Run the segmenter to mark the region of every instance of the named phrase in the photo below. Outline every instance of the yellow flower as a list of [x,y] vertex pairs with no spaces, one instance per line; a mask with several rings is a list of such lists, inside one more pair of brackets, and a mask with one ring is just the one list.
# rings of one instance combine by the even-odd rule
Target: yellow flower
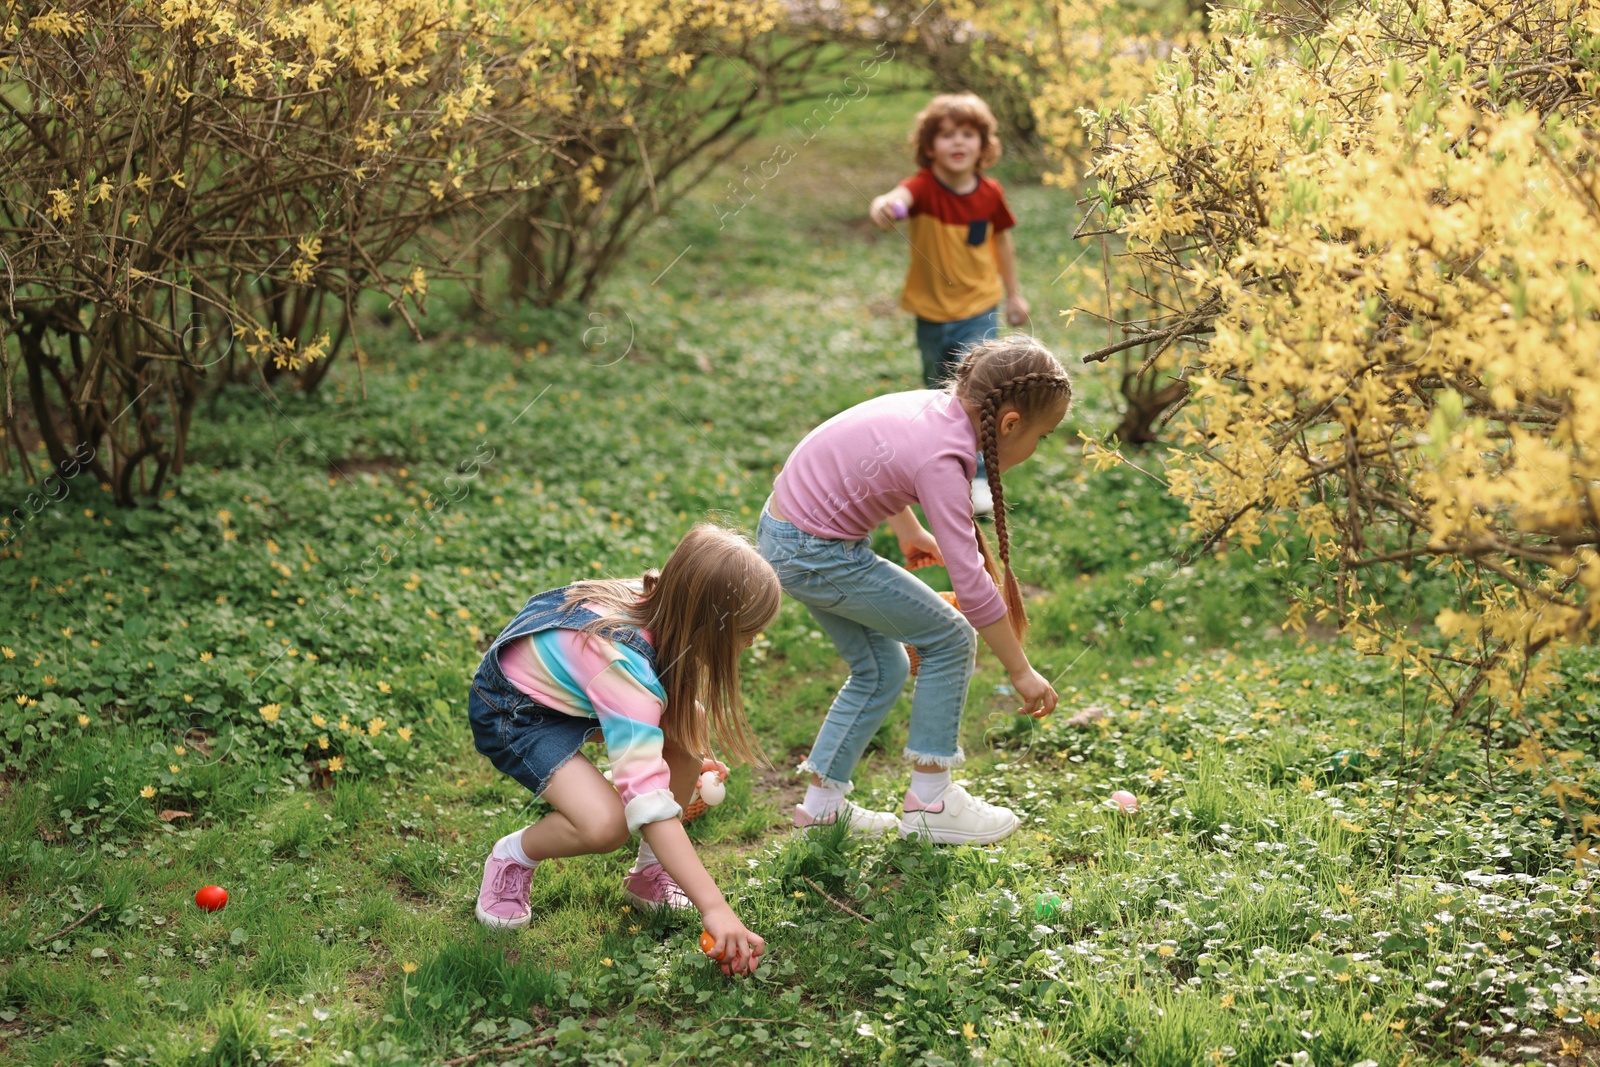
[[1510,942],[1514,940],[1514,935],[1510,932],[1506,930],[1501,930],[1497,932],[1497,938],[1502,942]]
[[397,729],[397,733],[402,741],[409,742],[412,735],[412,730],[408,727],[401,727]]
[[1301,776],[1298,781],[1298,787],[1303,791],[1309,793],[1315,789],[1315,782],[1310,776]]
[[408,975],[414,973],[418,970],[418,965],[414,962],[407,961],[402,964],[401,968],[404,973]]
[[977,1036],[974,1024],[969,1022],[963,1024],[962,1029],[962,1033],[964,1038],[969,1041],[974,1040]]
[[175,764],[169,764],[169,772],[175,774],[179,773],[180,769],[179,765]]
[[184,755],[186,752],[185,746],[174,746],[174,754],[180,756]]
[[1176,950],[1175,947],[1167,944],[1163,944],[1157,947],[1157,956],[1166,957],[1174,956]]
[[263,719],[268,722],[274,722],[278,720],[280,715],[281,709],[280,705],[274,703],[261,706],[259,712]]
[[152,798],[155,795],[156,791],[153,786],[146,785],[140,792],[140,796],[146,799]]
[[326,750],[329,746],[329,738],[325,735],[320,735],[317,740],[318,745],[320,750]]
[[86,714],[79,714],[77,717],[78,724],[82,727],[89,725],[90,719]]
[[376,717],[369,721],[366,728],[369,735],[374,737],[378,736],[387,724],[385,720],[380,717]]
[[214,657],[210,651],[206,651],[201,653],[199,658],[202,663],[210,663]]
[[314,726],[321,727],[326,725],[326,719],[319,714],[313,714],[311,717],[311,721]]
[[1225,1009],[1233,1007],[1235,1002],[1234,994],[1228,993],[1223,996],[1220,1001],[1220,1006]]
[[340,722],[337,727],[340,731],[347,732],[351,730],[351,725],[349,722],[347,717],[342,717]]
[[64,637],[69,638],[72,636],[73,631],[72,627],[62,628],[61,632]]
[[3,655],[5,659],[14,659],[16,655],[15,651],[8,646],[0,646],[0,655]]
[[183,694],[183,698],[186,703],[192,703],[194,699],[192,695],[186,693]]
[[343,760],[341,756],[335,756],[330,758],[328,762],[329,770],[335,772],[342,770],[344,765]]
[[613,966],[614,961],[608,957],[607,958],[603,958],[600,962],[602,966],[609,967]]
[[1163,780],[1167,773],[1164,767],[1157,767],[1149,772],[1150,781],[1158,783]]
[[389,694],[392,692],[392,688],[387,682],[379,681],[376,686],[380,692],[384,694]]

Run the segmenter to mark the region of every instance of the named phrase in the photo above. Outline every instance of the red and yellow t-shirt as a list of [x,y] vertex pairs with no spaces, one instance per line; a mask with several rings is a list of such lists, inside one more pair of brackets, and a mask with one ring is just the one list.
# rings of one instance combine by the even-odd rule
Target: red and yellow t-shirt
[[928,167],[900,183],[912,192],[913,200],[909,213],[909,238],[913,250],[900,306],[923,320],[949,322],[972,317],[997,305],[1002,294],[994,236],[1016,224],[999,183],[980,174],[977,186],[966,194],[957,194],[942,184]]

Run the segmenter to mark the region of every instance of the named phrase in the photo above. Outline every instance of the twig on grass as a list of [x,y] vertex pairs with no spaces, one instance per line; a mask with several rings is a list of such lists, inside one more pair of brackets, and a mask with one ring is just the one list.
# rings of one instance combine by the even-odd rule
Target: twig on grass
[[803,880],[835,907],[870,925],[874,922],[834,897],[808,877],[802,876]]
[[103,909],[104,903],[96,905],[74,922],[53,934],[38,941],[37,945],[47,944],[77,929]]
[[502,1047],[482,1050],[459,1058],[443,1061],[446,1067],[459,1067],[459,1065],[466,1064],[486,1055],[504,1055],[546,1045],[553,1044],[557,1035],[553,1033],[541,1037],[516,1044]]
[[[559,1029],[513,1045],[481,1050],[458,1058],[443,1061],[443,1067],[460,1067],[485,1056],[494,1055],[503,1055],[552,1044],[556,1041],[561,1031]],[[587,1022],[578,1028],[585,1029],[590,1024]]]

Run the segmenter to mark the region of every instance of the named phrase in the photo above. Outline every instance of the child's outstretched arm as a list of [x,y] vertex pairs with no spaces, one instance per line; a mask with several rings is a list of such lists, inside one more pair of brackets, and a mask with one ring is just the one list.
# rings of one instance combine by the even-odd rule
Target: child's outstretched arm
[[[754,969],[764,951],[764,941],[739,921],[700,861],[679,818],[703,763],[700,755],[687,756],[666,741],[660,724],[664,708],[660,698],[640,681],[637,654],[623,650],[623,661],[605,664],[584,682],[584,690],[600,722],[629,830],[640,833],[655,852],[658,861],[700,911],[707,930],[717,939],[717,956],[725,974],[745,973]],[[598,660],[568,663],[569,668],[579,671],[601,665]]]
[[[1015,689],[1025,702],[1019,713],[1041,718],[1051,713],[1057,705],[1057,695],[1051,684],[1033,669],[1020,643],[1011,629],[1007,618],[1003,617],[977,630],[1006,669]],[[936,540],[918,521],[910,506],[887,520],[908,560],[915,554],[927,554],[941,565],[944,561]]]
[[726,974],[746,973],[754,970],[765,950],[765,941],[740,921],[702,864],[680,821],[672,819],[645,824],[640,831],[663,867],[700,911],[704,927],[717,942],[712,953]]
[[1050,714],[1056,707],[1058,698],[1053,686],[1032,667],[1019,641],[1013,632],[1007,617],[1003,616],[998,620],[979,628],[978,632],[1005,668],[1013,686],[1025,703],[1017,712],[1039,718]]
[[999,232],[994,236],[998,267],[1007,294],[1006,317],[1009,326],[1019,326],[1029,321],[1030,305],[1021,292],[1018,278],[1016,254],[1010,228]]
[[[869,219],[881,229],[887,231],[892,229],[894,222],[908,214],[913,202],[913,195],[905,185],[897,185],[889,192],[874,199],[869,210]],[[900,210],[896,211],[897,204]]]

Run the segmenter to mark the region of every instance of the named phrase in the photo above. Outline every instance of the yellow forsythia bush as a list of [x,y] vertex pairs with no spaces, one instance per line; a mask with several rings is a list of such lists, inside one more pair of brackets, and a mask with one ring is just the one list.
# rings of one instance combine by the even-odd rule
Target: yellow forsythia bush
[[[56,472],[91,472],[125,503],[182,469],[190,421],[208,377],[296,374],[301,388],[315,388],[330,356],[355,332],[357,298],[377,291],[409,322],[436,278],[511,219],[549,236],[555,259],[591,287],[647,205],[669,199],[671,173],[708,145],[703,120],[735,131],[774,83],[695,74],[703,59],[744,56],[775,25],[776,3],[629,2],[514,4],[499,0],[336,0],[332,2],[157,0],[18,0],[0,22],[0,247],[4,252],[0,321],[0,375],[7,383],[0,471],[11,454],[36,478],[16,420],[13,361],[20,357],[32,419]],[[452,229],[473,235],[455,245]]]
[[[1145,342],[1199,341],[1180,362],[1189,397],[1169,478],[1203,533],[1252,545],[1277,532],[1298,531],[1324,566],[1328,582],[1295,612],[1335,613],[1361,650],[1388,655],[1431,690],[1451,724],[1487,708],[1522,724],[1521,765],[1545,760],[1538,727],[1520,719],[1525,697],[1550,681],[1549,647],[1589,636],[1600,616],[1600,284],[1593,259],[1600,246],[1600,172],[1596,171],[1600,9],[1592,0],[1485,0],[1471,4],[1361,0],[1325,22],[1268,13],[1258,4],[1216,13],[1215,41],[1167,66],[1144,101],[1095,116],[1097,212],[1124,236],[1141,268],[1183,291],[1182,308],[1143,328]],[[1439,640],[1420,643],[1374,594],[1382,577],[1428,570],[1449,575],[1459,594],[1437,617]],[[1554,783],[1562,802],[1582,789]]]

